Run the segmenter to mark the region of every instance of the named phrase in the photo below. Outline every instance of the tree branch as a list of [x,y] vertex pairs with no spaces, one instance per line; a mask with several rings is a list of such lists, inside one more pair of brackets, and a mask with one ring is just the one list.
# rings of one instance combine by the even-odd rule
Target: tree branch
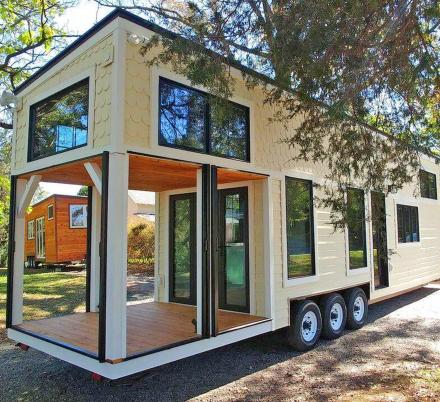
[[13,129],[13,125],[10,123],[5,122],[1,121],[0,122],[0,128],[8,130]]

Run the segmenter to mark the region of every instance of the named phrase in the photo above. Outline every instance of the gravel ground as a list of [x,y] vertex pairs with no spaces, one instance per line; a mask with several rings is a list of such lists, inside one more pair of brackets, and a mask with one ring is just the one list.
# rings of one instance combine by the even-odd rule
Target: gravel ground
[[205,401],[216,400],[298,400],[387,401],[440,400],[440,282],[392,300],[371,306],[368,325],[356,332],[347,332],[337,341],[321,341],[313,351],[303,354],[294,353],[285,345],[282,331],[256,338],[167,365],[138,375],[115,381],[92,382],[89,373],[33,350],[26,352],[19,351],[9,342],[0,343],[0,400],[87,401],[121,400],[150,401],[178,401],[191,399]]

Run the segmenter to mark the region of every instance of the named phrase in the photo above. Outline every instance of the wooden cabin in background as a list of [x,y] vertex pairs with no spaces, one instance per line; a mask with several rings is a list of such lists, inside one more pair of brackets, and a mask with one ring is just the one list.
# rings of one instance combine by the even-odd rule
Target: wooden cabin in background
[[29,267],[33,267],[40,262],[47,264],[51,264],[70,263],[74,261],[83,261],[86,259],[87,247],[87,197],[55,194],[31,206],[30,211],[26,213],[25,224],[26,230],[25,253],[25,258]]

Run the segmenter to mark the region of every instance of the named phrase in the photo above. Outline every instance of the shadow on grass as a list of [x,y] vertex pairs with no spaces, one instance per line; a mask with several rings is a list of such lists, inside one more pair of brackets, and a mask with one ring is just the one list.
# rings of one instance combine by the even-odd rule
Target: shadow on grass
[[[24,293],[23,297],[24,309],[24,320],[32,320],[62,315],[84,310],[85,302],[85,276],[68,273],[56,272],[52,272],[45,270],[25,270],[24,279]],[[0,270],[0,321],[4,324],[5,316],[7,283],[5,270]]]

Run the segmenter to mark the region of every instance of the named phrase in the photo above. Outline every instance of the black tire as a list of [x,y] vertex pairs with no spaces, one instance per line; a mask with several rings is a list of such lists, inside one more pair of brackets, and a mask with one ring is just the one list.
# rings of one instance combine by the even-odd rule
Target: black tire
[[345,328],[347,319],[347,310],[344,298],[338,293],[332,293],[322,298],[320,304],[322,319],[322,336],[327,339],[335,339],[341,336]]
[[[313,348],[320,338],[322,327],[322,321],[320,309],[314,301],[307,300],[299,301],[293,304],[292,305],[290,316],[290,326],[288,327],[287,336],[289,345],[297,351],[302,352],[307,351]],[[316,322],[312,324],[311,320],[304,321],[307,314],[309,318],[316,317]],[[308,339],[307,335],[312,337]]]
[[[354,288],[347,291],[344,296],[347,308],[347,323],[346,325],[348,329],[355,330],[360,329],[365,323],[367,319],[368,315],[368,300],[364,291],[360,288]],[[363,315],[359,316],[360,309],[357,302],[359,297],[362,299],[363,307]]]

